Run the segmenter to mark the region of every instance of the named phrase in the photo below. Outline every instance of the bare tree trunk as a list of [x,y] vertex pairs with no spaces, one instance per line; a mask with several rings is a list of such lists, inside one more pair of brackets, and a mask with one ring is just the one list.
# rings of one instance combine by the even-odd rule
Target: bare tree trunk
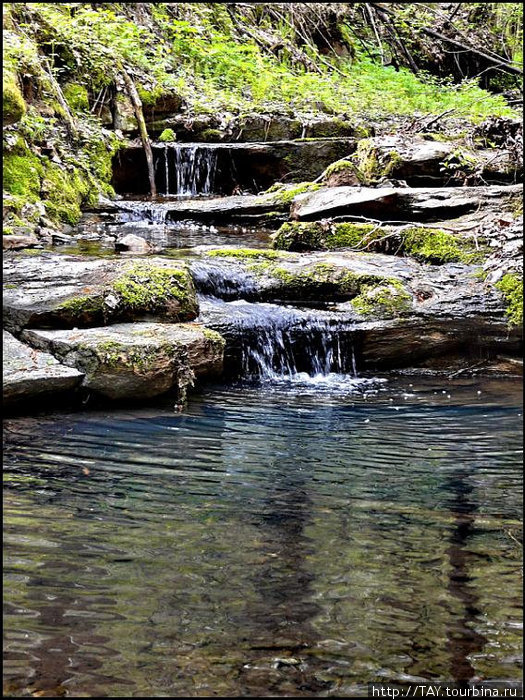
[[138,124],[141,138],[145,153],[147,162],[151,196],[156,198],[157,192],[155,182],[155,175],[154,170],[153,157],[150,140],[148,135],[141,102],[138,92],[133,81],[125,69],[122,72],[126,87],[133,106]]

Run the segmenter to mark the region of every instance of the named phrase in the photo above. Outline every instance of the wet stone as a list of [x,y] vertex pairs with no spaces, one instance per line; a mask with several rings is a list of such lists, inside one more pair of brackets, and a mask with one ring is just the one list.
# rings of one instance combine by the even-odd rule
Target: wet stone
[[82,381],[83,373],[74,368],[61,364],[50,354],[36,350],[19,341],[7,332],[3,330],[3,397],[5,405],[23,401],[29,401],[42,395],[73,391]]

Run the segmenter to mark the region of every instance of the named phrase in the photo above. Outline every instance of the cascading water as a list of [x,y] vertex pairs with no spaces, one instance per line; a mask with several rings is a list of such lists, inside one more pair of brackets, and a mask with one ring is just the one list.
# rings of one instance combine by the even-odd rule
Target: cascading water
[[193,196],[201,194],[209,194],[213,193],[217,168],[217,151],[211,147],[195,144],[165,144],[157,166],[157,173],[163,170],[164,186],[164,195],[188,195]]
[[289,305],[260,302],[261,282],[233,262],[216,259],[210,260],[198,260],[191,264],[192,275],[200,296],[201,322],[222,334],[228,343],[226,353],[234,373],[244,378],[266,381],[299,381],[312,380],[328,382],[354,381],[357,376],[354,349],[355,336],[351,312],[305,309]]
[[201,318],[208,326],[216,329],[226,337],[230,352],[242,377],[267,381],[285,380],[292,381],[303,381],[308,378],[325,378],[344,375],[355,378],[354,336],[349,324],[339,320],[332,314],[267,303],[253,303],[245,301],[228,302],[212,297],[201,297]]

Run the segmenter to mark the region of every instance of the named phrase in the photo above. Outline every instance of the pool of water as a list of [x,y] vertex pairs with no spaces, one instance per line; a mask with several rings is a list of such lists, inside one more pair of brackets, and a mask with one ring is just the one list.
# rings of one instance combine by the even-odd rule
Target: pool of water
[[118,412],[103,411],[12,419],[5,422],[4,575],[5,690],[10,695],[131,696],[366,696],[366,682],[485,679],[518,682],[521,677],[521,385],[514,381],[466,380],[456,383],[409,377],[346,386],[343,391],[306,381],[301,385],[212,387],[192,398],[185,412],[175,415],[168,405]]

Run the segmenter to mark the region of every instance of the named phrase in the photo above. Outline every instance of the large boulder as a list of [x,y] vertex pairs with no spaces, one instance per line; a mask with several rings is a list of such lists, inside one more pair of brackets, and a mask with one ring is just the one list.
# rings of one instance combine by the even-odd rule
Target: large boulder
[[29,402],[44,396],[61,394],[71,392],[81,384],[84,374],[75,368],[62,365],[50,354],[36,350],[19,341],[7,332],[3,330],[3,396],[4,406],[10,406],[17,403]]
[[4,324],[8,330],[17,332],[26,327],[67,328],[103,325],[116,322],[152,318],[168,321],[190,321],[198,316],[198,304],[193,283],[186,265],[154,257],[141,261],[109,259],[89,259],[76,256],[44,253],[35,257],[14,254],[4,260]]
[[83,386],[109,399],[147,399],[171,391],[175,391],[180,400],[184,400],[187,388],[193,384],[195,378],[218,376],[222,370],[224,342],[219,334],[197,325],[185,324],[131,323],[113,325],[108,327],[71,330],[25,330],[21,337],[33,346],[50,353],[68,367],[73,367],[85,374]]

